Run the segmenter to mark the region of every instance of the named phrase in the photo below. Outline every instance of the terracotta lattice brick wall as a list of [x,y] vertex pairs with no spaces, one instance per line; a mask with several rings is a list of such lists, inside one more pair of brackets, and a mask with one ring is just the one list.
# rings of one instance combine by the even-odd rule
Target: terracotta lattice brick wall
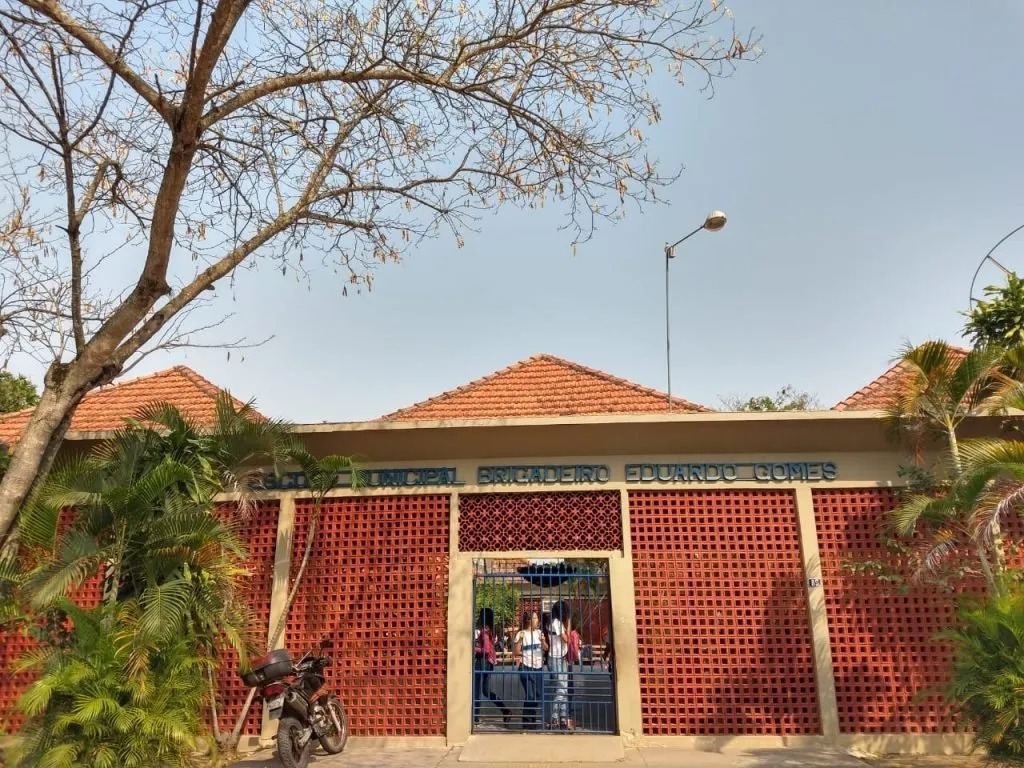
[[929,689],[944,687],[950,671],[951,651],[948,645],[934,639],[937,632],[953,625],[954,617],[953,597],[922,586],[905,595],[869,574],[853,573],[843,565],[868,559],[886,559],[878,539],[885,515],[895,504],[892,492],[886,489],[851,489],[847,490],[815,490],[813,494],[834,667],[841,732],[850,733],[929,733],[954,731],[955,723],[939,692],[928,694]]
[[622,548],[622,534],[620,496],[618,492],[597,491],[593,492],[475,494],[461,494],[459,501],[459,550],[463,552],[506,551],[617,550]]
[[[20,726],[23,720],[16,710],[17,701],[35,676],[32,672],[11,673],[12,667],[28,652],[36,648],[37,643],[20,631],[0,630],[0,732],[14,733]],[[86,582],[76,597],[74,602],[83,607],[92,607],[99,604],[103,593],[103,580],[101,576],[95,576]]]
[[[265,649],[267,639],[280,504],[276,501],[265,501],[255,506],[238,523],[239,534],[249,553],[247,564],[249,574],[246,580],[245,590],[252,619],[253,640],[259,650]],[[234,726],[249,691],[238,675],[238,659],[234,651],[226,650],[218,661],[217,685],[218,689],[217,709],[219,726],[222,731],[230,731]],[[243,735],[260,735],[262,719],[262,702],[257,696],[247,716],[243,730]],[[239,514],[231,510],[232,517]]]
[[[446,494],[332,499],[325,504],[311,559],[289,618],[286,646],[297,656],[314,646],[325,635],[334,641],[333,666],[327,669],[327,686],[344,700],[353,735],[402,736],[444,735],[446,720],[447,600],[450,497]],[[312,503],[300,499],[297,503],[292,568],[293,578],[301,560]]]
[[[0,629],[0,732],[12,733],[20,727],[22,719],[16,710],[17,701],[35,676],[32,672],[13,673],[12,668],[27,653],[36,648],[36,642],[21,631]],[[103,575],[99,574],[87,580],[73,598],[76,604],[88,608],[98,605],[103,596]],[[63,524],[69,524],[72,510],[64,510]]]
[[629,500],[635,586],[643,732],[654,735],[749,734],[813,734],[821,732],[814,672],[812,643],[793,493],[788,491],[630,491]]
[[3,732],[12,733],[21,725],[21,719],[15,711],[17,701],[31,680],[31,675],[27,673],[12,674],[11,668],[24,654],[33,649],[35,644],[28,638],[12,630],[0,630],[0,724]]

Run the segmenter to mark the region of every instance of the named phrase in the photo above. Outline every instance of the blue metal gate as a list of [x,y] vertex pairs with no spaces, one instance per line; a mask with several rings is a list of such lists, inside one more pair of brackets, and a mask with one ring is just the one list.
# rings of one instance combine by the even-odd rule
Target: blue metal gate
[[474,593],[475,623],[471,637],[473,665],[473,732],[541,731],[551,733],[617,733],[614,691],[614,663],[611,638],[611,607],[606,560],[526,561],[525,560],[474,560]]

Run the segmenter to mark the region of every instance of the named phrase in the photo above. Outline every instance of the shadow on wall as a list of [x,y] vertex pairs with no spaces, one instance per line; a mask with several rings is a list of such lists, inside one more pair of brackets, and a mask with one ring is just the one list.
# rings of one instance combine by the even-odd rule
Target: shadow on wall
[[[901,563],[884,549],[879,540],[886,512],[895,504],[890,494],[877,494],[872,503],[847,507],[836,536],[822,530],[823,522],[819,519],[819,537],[822,541],[822,566],[841,733],[947,733],[955,731],[955,723],[942,691],[949,678],[952,659],[951,645],[936,638],[938,633],[952,626],[955,620],[954,595],[923,584],[904,592],[896,585],[882,580],[872,574],[842,567],[851,560],[879,560],[899,569]],[[835,519],[824,522],[825,526],[839,522]],[[905,576],[910,573],[905,566],[901,567]]]
[[[310,562],[288,623],[287,646],[297,656],[327,636],[333,641],[332,666],[327,669],[327,687],[341,696],[348,711],[352,735],[399,736],[443,735],[445,726],[445,651],[447,643],[448,496],[420,495],[404,497],[349,497],[329,500],[324,507]],[[312,505],[301,500],[296,505],[296,531],[305,531]],[[305,535],[298,534],[293,544],[292,577],[300,559]]]
[[[738,668],[708,692],[712,707],[698,729],[700,734],[717,734],[708,738],[708,748],[721,748],[727,746],[733,734],[749,734],[785,736],[821,734],[821,726],[814,671],[813,646],[802,568],[788,573],[775,575],[763,605],[745,610],[731,606],[735,623],[730,636],[719,639],[726,644],[743,643],[746,634],[748,647],[732,649],[731,658],[740,663]],[[753,632],[744,632],[745,628],[757,629]]]

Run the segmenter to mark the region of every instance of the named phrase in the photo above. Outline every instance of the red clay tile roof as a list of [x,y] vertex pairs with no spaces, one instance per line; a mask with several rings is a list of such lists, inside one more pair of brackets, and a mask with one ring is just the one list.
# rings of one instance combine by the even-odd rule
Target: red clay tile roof
[[[669,410],[666,395],[650,388],[550,355],[537,355],[430,399],[386,415],[381,419],[393,421],[501,418],[539,416],[560,416],[606,414],[655,413]],[[673,398],[673,412],[708,412],[709,409],[680,398]]]
[[[899,392],[908,382],[911,372],[901,360],[876,379],[835,405],[832,410],[842,411],[851,410],[883,410],[888,407]],[[968,350],[953,346],[953,351],[966,355]]]
[[903,362],[898,362],[879,377],[870,383],[835,405],[832,409],[837,411],[856,410],[882,410],[888,407],[910,374]]
[[[72,418],[70,431],[101,431],[117,429],[124,425],[124,419],[134,416],[143,406],[158,402],[166,402],[176,407],[189,417],[207,425],[212,424],[215,417],[215,402],[220,389],[188,367],[176,367],[121,383],[111,384],[93,391],[83,399]],[[34,409],[26,409],[0,416],[0,441],[12,443],[19,438]],[[233,398],[237,409],[244,404]]]

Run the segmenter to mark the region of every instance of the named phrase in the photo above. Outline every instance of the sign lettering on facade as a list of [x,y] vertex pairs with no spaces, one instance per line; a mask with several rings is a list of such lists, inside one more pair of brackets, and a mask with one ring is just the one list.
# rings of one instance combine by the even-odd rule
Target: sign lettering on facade
[[[358,486],[366,488],[387,488],[455,486],[465,484],[457,480],[457,471],[455,467],[416,467],[414,468],[384,468],[359,470]],[[308,488],[308,482],[303,472],[286,472],[277,477],[270,473],[264,474],[262,487],[269,490],[288,490]],[[351,487],[353,484],[352,471],[338,473],[333,487]]]
[[[737,481],[776,483],[800,481],[828,481],[838,478],[838,465],[831,461],[782,462],[759,461],[752,462],[629,463],[622,465],[622,481],[631,484],[672,484],[727,483]],[[607,464],[544,464],[540,465],[482,465],[477,467],[476,484],[480,486],[558,486],[588,484],[605,484],[615,479],[612,467]],[[459,479],[456,466],[359,469],[359,486],[366,488],[403,488],[464,486],[466,481]],[[276,478],[271,472],[264,475],[261,487],[270,490],[292,490],[309,488],[303,472],[286,472]],[[333,487],[352,487],[352,472],[338,473]]]
[[603,465],[533,465],[511,466],[479,466],[477,472],[477,484],[482,485],[500,484],[557,485],[585,483],[607,483],[611,477],[610,466]]
[[833,480],[838,476],[837,464],[829,461],[808,462],[756,462],[706,463],[626,464],[624,468],[626,483],[677,483],[747,481],[770,482]]

